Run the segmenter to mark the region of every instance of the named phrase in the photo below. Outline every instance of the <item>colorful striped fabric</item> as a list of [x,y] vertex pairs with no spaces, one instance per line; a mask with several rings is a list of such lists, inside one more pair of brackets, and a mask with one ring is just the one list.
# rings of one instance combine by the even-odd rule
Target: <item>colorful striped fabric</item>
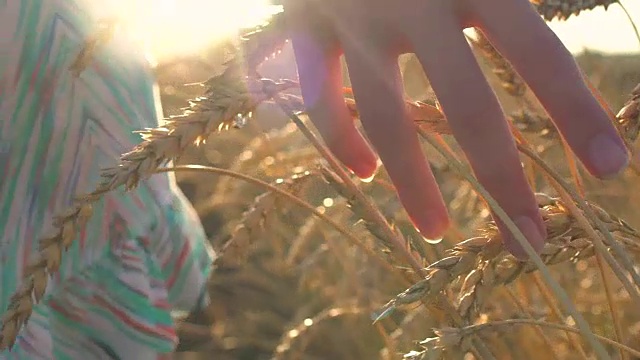
[[[93,190],[98,183],[100,169],[115,165],[119,156],[141,141],[133,131],[158,125],[158,103],[153,80],[142,54],[119,34],[102,49],[79,78],[74,78],[69,69],[87,37],[94,32],[95,20],[75,0],[0,0],[0,311],[6,309],[10,297],[20,284],[25,265],[37,249],[37,240],[52,229],[53,215],[68,206],[73,196]],[[171,310],[190,310],[207,302],[205,287],[213,255],[207,244],[202,227],[192,207],[177,188],[173,176],[157,175],[132,192],[117,191],[108,194],[95,205],[92,220],[64,256],[60,271],[51,282],[44,302],[37,306],[27,326],[20,334],[13,351],[0,353],[0,359],[165,359],[177,342]]]

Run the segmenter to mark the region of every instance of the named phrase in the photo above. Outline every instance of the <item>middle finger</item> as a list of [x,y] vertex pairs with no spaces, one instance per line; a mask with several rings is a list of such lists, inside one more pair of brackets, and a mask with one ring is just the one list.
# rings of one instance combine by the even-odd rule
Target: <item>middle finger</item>
[[[407,33],[414,45],[416,54],[420,60],[450,125],[455,138],[463,150],[478,179],[521,230],[535,249],[540,250],[544,244],[545,231],[534,196],[524,174],[517,149],[501,107],[480,68],[462,32],[463,26],[452,7],[455,2],[449,0],[437,1],[424,2],[431,5],[423,13],[415,15],[428,18],[418,23],[420,25],[407,29]],[[519,256],[525,256],[525,252],[500,220],[494,217],[503,235],[505,245],[510,251]]]
[[394,51],[377,37],[374,31],[351,32],[342,37],[342,44],[356,101],[364,129],[372,144],[377,151],[394,185],[403,205],[414,224],[423,236],[432,239],[440,239],[449,224],[448,214],[434,177],[422,151],[413,122],[407,117],[398,63],[398,53]]

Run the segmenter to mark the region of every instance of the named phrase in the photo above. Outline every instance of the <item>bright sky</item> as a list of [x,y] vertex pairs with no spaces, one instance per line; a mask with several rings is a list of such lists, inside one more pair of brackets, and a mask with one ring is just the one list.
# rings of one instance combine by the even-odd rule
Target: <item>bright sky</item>
[[[259,23],[274,11],[274,7],[268,5],[270,0],[138,0],[138,7],[124,0],[110,2],[101,2],[96,8],[103,16],[106,12],[105,3],[118,4],[112,9],[120,16],[128,17],[136,31],[152,37],[151,49],[156,57],[173,56],[202,49],[212,42],[231,35],[237,28]],[[614,4],[606,11],[600,7],[573,17],[566,21],[554,21],[549,24],[572,52],[580,52],[586,48],[597,51],[619,53],[631,53],[640,51],[640,45],[634,34],[632,26],[619,5]],[[640,0],[622,0],[635,21],[640,23]]]
[[[585,48],[598,51],[614,53],[632,53],[640,51],[640,44],[636,38],[632,27],[628,19],[619,5],[613,4],[606,11],[600,7],[593,10],[584,12],[563,22],[554,21],[549,24],[572,52],[580,52]],[[623,0],[622,2],[636,23],[640,28],[640,2],[636,0]]]
[[269,0],[118,0],[98,1],[88,0],[93,2],[90,10],[95,12],[97,18],[102,19],[115,18],[125,27],[127,32],[132,34],[144,42],[155,58],[159,59],[184,55],[200,51],[215,42],[233,36],[238,29],[249,27],[260,24],[280,8],[269,5]]

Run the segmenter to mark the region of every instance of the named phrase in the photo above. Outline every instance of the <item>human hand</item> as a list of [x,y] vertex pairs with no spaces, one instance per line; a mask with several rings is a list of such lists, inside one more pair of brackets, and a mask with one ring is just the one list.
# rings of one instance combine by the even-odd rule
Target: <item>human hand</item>
[[[377,163],[375,149],[391,178],[402,203],[418,230],[427,238],[436,239],[441,237],[449,225],[447,210],[420,146],[413,124],[406,113],[397,58],[402,53],[413,52],[421,62],[454,135],[464,152],[477,178],[516,224],[537,252],[543,248],[546,232],[533,193],[526,180],[516,147],[500,104],[480,69],[462,31],[466,26],[480,29],[527,83],[551,117],[561,134],[588,170],[599,178],[611,177],[626,167],[629,154],[607,114],[587,87],[572,56],[527,0],[286,0],[284,5],[296,58],[302,93],[308,113],[330,150],[361,179],[375,174]],[[339,57],[344,54],[361,120],[373,150],[354,125],[344,103]],[[525,257],[526,253],[501,221],[497,221],[508,250],[518,257]]]

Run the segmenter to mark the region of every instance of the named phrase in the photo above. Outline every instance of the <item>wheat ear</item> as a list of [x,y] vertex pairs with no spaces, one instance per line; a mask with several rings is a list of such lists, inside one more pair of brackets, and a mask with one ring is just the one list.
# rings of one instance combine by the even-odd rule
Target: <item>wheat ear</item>
[[634,144],[637,139],[640,132],[640,82],[632,91],[630,97],[621,109],[616,116],[618,128],[630,147]]
[[555,19],[562,20],[566,20],[573,15],[577,15],[583,11],[591,10],[599,6],[605,7],[605,11],[612,4],[617,2],[617,0],[539,0],[533,2],[539,14],[543,16],[545,20],[550,21]]
[[[253,203],[250,207],[243,215],[241,222],[234,230],[230,239],[224,244],[221,260],[231,261],[235,263],[241,262],[246,259],[248,249],[256,238],[264,235],[267,230],[266,226],[269,222],[269,218],[274,215],[274,211],[277,211],[279,202],[279,196],[272,192],[265,192],[255,198]],[[290,193],[295,195],[304,182],[309,180],[311,173],[307,171],[301,174],[295,174],[286,179],[277,179],[273,185],[277,186]]]
[[[567,325],[532,319],[510,319],[508,320],[496,321],[459,328],[447,327],[433,330],[435,337],[425,339],[419,343],[424,349],[423,351],[412,351],[410,359],[415,360],[438,359],[443,355],[444,351],[453,347],[458,347],[465,348],[465,344],[469,335],[485,331],[495,331],[507,329],[514,326],[521,326],[525,325],[570,332],[579,333],[578,329]],[[600,335],[594,334],[597,339],[602,342],[627,352],[635,357],[640,357],[640,351]]]
[[[481,235],[461,242],[447,252],[445,257],[427,268],[428,275],[422,280],[394,298],[382,308],[380,313],[386,316],[393,309],[399,306],[411,304],[421,300],[430,300],[458,278],[465,277],[458,307],[461,315],[468,320],[494,287],[512,282],[523,273],[535,271],[537,266],[529,260],[525,262],[518,260],[505,250],[495,224],[491,222],[481,230]],[[548,238],[540,256],[545,265],[552,265],[593,256],[595,252],[592,241],[578,225],[561,200],[542,194],[537,194],[537,200],[548,234]],[[608,229],[616,234],[616,240],[625,246],[628,251],[640,254],[640,245],[638,233],[623,221],[610,215],[595,205],[589,205]]]
[[[225,71],[203,83],[206,88],[205,95],[190,102],[183,115],[172,117],[160,127],[140,131],[143,141],[131,151],[122,155],[117,166],[105,169],[101,173],[101,181],[94,191],[76,198],[70,207],[55,217],[53,235],[40,240],[39,251],[35,257],[27,266],[22,284],[10,299],[10,303],[2,318],[2,326],[0,330],[0,351],[12,347],[20,328],[28,321],[34,305],[42,299],[50,276],[58,270],[64,250],[69,247],[75,238],[78,230],[91,215],[91,203],[98,201],[106,193],[121,186],[132,190],[142,181],[154,174],[158,167],[178,158],[188,146],[202,144],[211,133],[234,126],[240,126],[246,117],[250,116],[258,105],[280,92],[296,86],[295,82],[286,80],[277,82],[272,80],[243,76],[242,59],[234,59],[228,63]],[[70,69],[75,75],[80,73],[86,66],[97,46],[107,40],[112,29],[108,27],[86,43],[87,49],[82,51]]]
[[512,67],[500,53],[499,53],[482,32],[476,29],[475,32],[475,38],[471,38],[472,43],[480,50],[482,54],[493,66],[492,72],[500,79],[502,86],[510,96],[519,97],[524,95],[527,89],[526,85],[520,76],[514,71]]
[[284,12],[279,12],[270,18],[268,24],[257,27],[245,33],[242,38],[243,42],[244,62],[248,70],[253,73],[252,75],[258,75],[255,71],[259,65],[269,57],[275,57],[281,50],[288,41],[287,36]]
[[171,119],[162,127],[140,131],[144,141],[122,157],[118,166],[105,169],[101,172],[102,181],[93,192],[79,197],[73,207],[57,217],[54,223],[56,230],[55,235],[40,240],[38,256],[27,266],[24,283],[12,297],[7,311],[2,319],[2,328],[0,332],[0,350],[12,346],[19,329],[27,320],[31,313],[33,304],[40,301],[49,276],[57,271],[64,249],[68,248],[74,239],[80,223],[77,218],[84,214],[90,214],[90,204],[98,200],[106,193],[121,186],[131,189],[152,175],[159,166],[179,157],[187,146],[203,142],[209,134],[233,124],[239,116],[245,116],[253,111],[257,105],[276,93],[292,87],[294,83],[289,81],[279,82],[264,79],[260,80],[247,79],[243,81],[229,71],[208,81],[209,89],[207,96],[193,102],[189,111],[177,119]]

